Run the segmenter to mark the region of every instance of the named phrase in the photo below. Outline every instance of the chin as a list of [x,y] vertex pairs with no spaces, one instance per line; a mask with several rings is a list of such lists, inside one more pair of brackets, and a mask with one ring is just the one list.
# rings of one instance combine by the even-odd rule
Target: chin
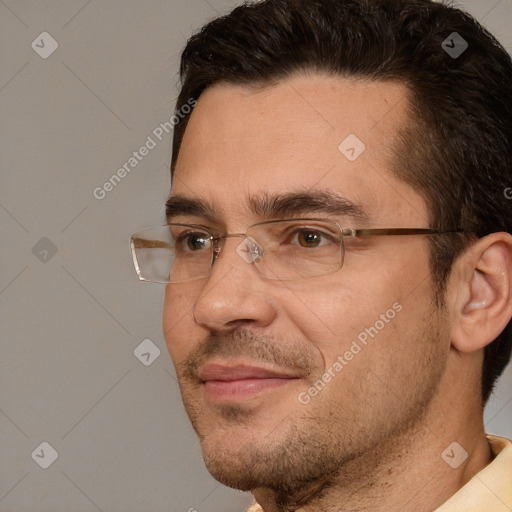
[[250,442],[242,437],[231,433],[220,430],[202,437],[201,442],[204,463],[207,469],[214,479],[229,487],[243,491],[249,491],[254,488],[259,484],[254,474],[255,463],[259,459],[259,455],[255,449],[254,442]]

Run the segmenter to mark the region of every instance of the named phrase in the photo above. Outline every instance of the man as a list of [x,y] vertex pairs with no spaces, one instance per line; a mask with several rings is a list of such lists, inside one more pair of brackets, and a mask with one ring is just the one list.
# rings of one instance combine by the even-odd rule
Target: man
[[212,21],[190,40],[182,56],[182,89],[176,106],[183,119],[175,129],[172,168],[173,186],[167,206],[168,226],[134,234],[132,244],[140,279],[167,283],[163,316],[164,336],[178,375],[185,409],[200,440],[206,467],[219,482],[254,494],[257,511],[511,511],[512,446],[508,440],[484,434],[483,408],[510,356],[512,337],[512,205],[505,192],[512,185],[512,63],[507,53],[474,19],[456,9],[426,0],[266,0],[241,6],[227,16]]

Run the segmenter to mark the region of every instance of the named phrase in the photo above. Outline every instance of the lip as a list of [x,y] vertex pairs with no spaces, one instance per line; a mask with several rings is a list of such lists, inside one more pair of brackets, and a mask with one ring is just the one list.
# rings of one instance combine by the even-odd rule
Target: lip
[[209,363],[200,370],[199,376],[203,383],[207,398],[214,402],[225,402],[239,401],[244,399],[248,399],[268,391],[274,390],[292,381],[300,379],[298,375],[282,369],[271,369],[257,366],[240,364],[232,365],[213,363]]
[[299,378],[298,375],[285,370],[274,370],[262,367],[242,364],[230,365],[218,363],[209,363],[202,368],[199,373],[199,378],[204,381],[230,381],[248,379],[282,379]]

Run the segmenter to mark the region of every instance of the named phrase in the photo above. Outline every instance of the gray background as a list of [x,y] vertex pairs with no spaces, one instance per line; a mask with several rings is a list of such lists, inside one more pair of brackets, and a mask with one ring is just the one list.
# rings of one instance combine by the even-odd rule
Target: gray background
[[[163,205],[169,190],[170,133],[102,201],[95,198],[92,191],[104,184],[172,113],[176,95],[177,69],[180,51],[191,33],[217,14],[229,11],[237,2],[224,0],[48,0],[1,0],[0,5],[0,151],[1,173],[0,200],[0,304],[2,334],[0,360],[0,510],[4,512],[129,512],[133,511],[206,512],[245,511],[251,496],[227,489],[212,479],[203,467],[198,443],[183,410],[174,373],[161,330],[162,287],[137,282],[127,244],[131,232],[163,222]],[[461,2],[511,50],[512,0],[473,1]],[[509,367],[486,411],[486,429],[512,438],[512,373]],[[162,351],[157,359],[152,348],[148,367],[135,357],[134,350],[146,338]],[[45,60],[30,46],[34,40],[47,51],[50,43],[37,37],[47,30],[60,46]],[[45,470],[35,462],[49,461],[50,451],[40,443],[47,442],[58,452],[58,459]]]

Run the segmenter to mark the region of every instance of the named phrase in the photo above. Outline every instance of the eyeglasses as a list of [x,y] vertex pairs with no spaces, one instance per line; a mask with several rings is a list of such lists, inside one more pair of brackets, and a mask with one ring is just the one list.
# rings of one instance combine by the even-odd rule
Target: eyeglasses
[[162,284],[181,283],[207,278],[213,265],[220,254],[228,238],[242,237],[242,241],[235,250],[246,263],[253,264],[261,276],[266,279],[287,281],[332,274],[343,267],[346,239],[355,239],[379,236],[432,235],[463,232],[461,230],[443,231],[428,229],[395,228],[389,229],[362,229],[342,228],[337,222],[323,219],[303,219],[264,221],[250,226],[245,233],[231,234],[221,234],[205,226],[190,224],[172,224],[144,229],[131,236],[131,250],[136,271],[140,280]]

